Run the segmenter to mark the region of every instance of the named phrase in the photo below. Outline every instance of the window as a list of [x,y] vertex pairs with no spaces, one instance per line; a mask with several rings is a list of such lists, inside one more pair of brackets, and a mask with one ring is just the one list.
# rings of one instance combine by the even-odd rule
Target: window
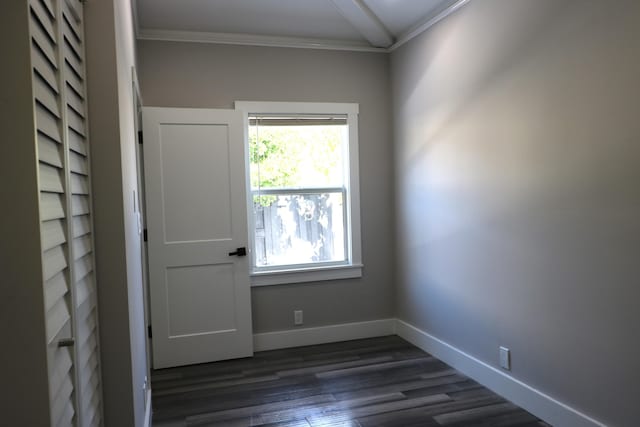
[[359,277],[362,273],[360,242],[358,178],[357,104],[317,103],[236,102],[236,107],[245,114],[248,174],[248,211],[253,285],[266,285]]

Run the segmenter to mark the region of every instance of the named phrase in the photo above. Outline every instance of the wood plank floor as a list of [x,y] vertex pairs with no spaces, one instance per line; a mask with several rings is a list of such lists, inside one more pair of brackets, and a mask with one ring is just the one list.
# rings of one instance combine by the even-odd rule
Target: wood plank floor
[[256,353],[252,358],[160,370],[152,372],[153,406],[153,427],[191,426],[348,427],[476,426],[495,427],[519,426],[539,427],[548,425],[419,349],[396,336],[385,337]]

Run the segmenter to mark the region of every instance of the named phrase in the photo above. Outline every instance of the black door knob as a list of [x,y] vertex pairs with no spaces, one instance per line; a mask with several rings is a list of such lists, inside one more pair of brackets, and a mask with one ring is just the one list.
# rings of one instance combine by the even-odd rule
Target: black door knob
[[236,251],[227,253],[230,256],[240,256],[240,257],[248,255],[247,254],[245,246],[240,248],[237,248]]

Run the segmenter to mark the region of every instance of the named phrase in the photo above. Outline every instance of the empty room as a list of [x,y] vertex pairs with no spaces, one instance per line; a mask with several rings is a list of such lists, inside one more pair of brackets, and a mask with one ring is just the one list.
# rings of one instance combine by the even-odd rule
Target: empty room
[[640,2],[627,0],[18,0],[5,3],[0,25],[4,57],[1,101],[3,140],[2,295],[0,313],[3,338],[1,411],[7,426],[263,426],[267,427],[480,426],[634,427],[640,424],[640,39]]

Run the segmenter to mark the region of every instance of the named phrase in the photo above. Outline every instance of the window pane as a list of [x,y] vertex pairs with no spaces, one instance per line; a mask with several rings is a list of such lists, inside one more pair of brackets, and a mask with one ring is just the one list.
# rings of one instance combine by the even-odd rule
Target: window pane
[[320,193],[300,193],[258,194],[254,191],[255,233],[255,241],[256,267],[263,267],[324,262],[337,262],[346,261],[344,233],[345,223],[342,191]]
[[249,127],[250,165],[251,188],[293,188],[342,187],[344,182],[345,154],[347,143],[347,125],[274,125],[263,126],[258,118],[253,125]]

